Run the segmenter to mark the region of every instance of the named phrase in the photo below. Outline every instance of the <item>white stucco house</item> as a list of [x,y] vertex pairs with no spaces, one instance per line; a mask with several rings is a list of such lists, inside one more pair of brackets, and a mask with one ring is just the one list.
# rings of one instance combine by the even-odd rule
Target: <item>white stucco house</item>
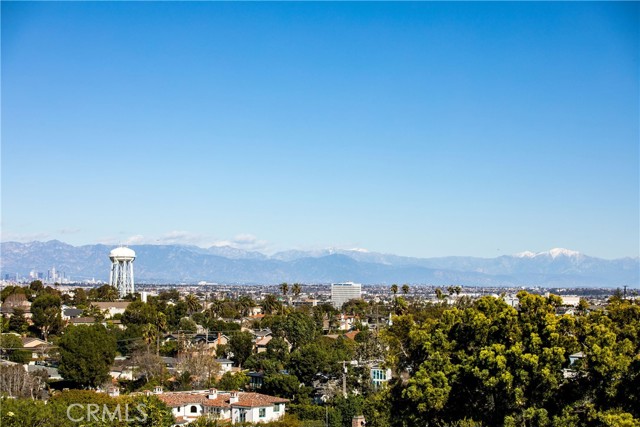
[[170,407],[178,424],[190,423],[203,416],[215,419],[229,421],[233,424],[248,422],[254,423],[275,421],[282,417],[285,412],[285,406],[289,400],[258,393],[233,391],[229,392],[223,392],[213,389],[209,390],[181,392],[156,392],[157,397]]

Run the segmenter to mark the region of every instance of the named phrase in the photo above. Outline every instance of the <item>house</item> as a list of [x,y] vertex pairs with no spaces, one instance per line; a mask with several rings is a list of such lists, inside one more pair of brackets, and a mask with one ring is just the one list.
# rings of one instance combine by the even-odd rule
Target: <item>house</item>
[[269,328],[265,328],[267,329],[253,330],[252,333],[253,335],[255,340],[262,338],[273,335],[272,334],[272,332]]
[[8,296],[2,304],[0,308],[0,312],[10,318],[14,314],[14,309],[19,309],[23,311],[25,318],[30,319],[32,316],[30,309],[31,307],[31,302],[29,302],[24,294],[20,293],[16,293]]
[[119,319],[109,319],[111,320],[107,320],[105,324],[103,321],[103,325],[112,325],[117,328],[123,330],[125,329],[125,327]]
[[78,317],[74,318],[71,318],[68,323],[75,326],[80,325],[91,325],[95,323],[96,323],[96,319],[93,317]]
[[392,373],[390,369],[386,369],[378,365],[375,365],[370,368],[370,376],[374,389],[378,389],[384,384],[388,382],[391,378]]
[[574,365],[577,361],[583,359],[585,356],[584,352],[581,351],[570,355],[569,357],[570,363],[570,365]]
[[248,375],[250,379],[249,385],[248,385],[250,389],[255,390],[262,388],[264,384],[264,378],[265,374],[262,372],[253,372],[253,371],[248,373]]
[[25,337],[21,338],[24,349],[29,351],[32,353],[31,358],[34,359],[42,359],[50,357],[48,353],[50,347],[49,343],[37,338]]
[[259,338],[257,338],[254,343],[254,348],[256,353],[259,353],[266,352],[268,343],[272,340],[272,336],[270,335]]
[[83,309],[69,308],[65,308],[62,313],[62,320],[68,320],[81,317],[83,313]]
[[562,306],[564,307],[560,307],[556,308],[556,314],[560,316],[563,315],[574,315],[576,314],[576,310],[574,307],[570,307]]
[[220,371],[220,375],[222,375],[227,372],[231,372],[233,367],[233,361],[229,359],[221,358],[215,359],[215,361],[219,364],[221,368]]
[[315,307],[321,302],[317,299],[314,299],[308,298],[306,299],[301,299],[293,301],[293,305],[296,307],[308,306],[311,307]]
[[133,367],[124,365],[118,365],[110,367],[110,375],[113,379],[118,380],[133,380],[134,376]]
[[285,406],[289,400],[258,393],[233,391],[229,392],[222,392],[215,389],[199,391],[181,392],[169,392],[165,393],[157,388],[153,393],[170,408],[175,418],[180,422],[191,422],[200,417],[204,417],[231,422],[231,424],[250,422],[254,423],[275,421],[281,418],[285,413]]
[[358,318],[357,316],[341,314],[339,316],[339,330],[345,331],[349,331],[353,329]]
[[27,372],[31,373],[35,373],[39,371],[45,371],[49,380],[62,380],[62,377],[59,373],[58,369],[50,366],[36,365],[29,364],[26,367]]
[[110,318],[117,314],[123,314],[130,303],[129,301],[118,301],[114,302],[95,302],[91,304],[102,311],[106,311],[106,317]]
[[198,334],[194,336],[192,340],[191,339],[192,344],[201,345],[205,345],[208,349],[215,350],[220,345],[225,345],[229,342],[229,337],[219,332],[215,333]]
[[262,307],[260,306],[254,306],[249,309],[249,316],[258,318],[257,317],[261,318],[264,317],[264,314],[262,314]]
[[584,352],[580,351],[569,356],[569,367],[564,369],[563,370],[563,377],[566,379],[574,378],[578,376],[578,370],[575,369],[574,364],[580,360],[584,359],[585,355]]

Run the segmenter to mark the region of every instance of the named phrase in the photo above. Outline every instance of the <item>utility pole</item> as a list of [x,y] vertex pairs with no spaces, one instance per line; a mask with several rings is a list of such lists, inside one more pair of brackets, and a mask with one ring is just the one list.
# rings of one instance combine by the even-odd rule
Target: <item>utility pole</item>
[[347,395],[347,380],[346,376],[347,372],[346,361],[342,361],[343,365],[343,386],[342,384],[343,391],[343,395],[346,399]]
[[328,427],[329,423],[328,425],[328,407],[325,401],[325,427]]

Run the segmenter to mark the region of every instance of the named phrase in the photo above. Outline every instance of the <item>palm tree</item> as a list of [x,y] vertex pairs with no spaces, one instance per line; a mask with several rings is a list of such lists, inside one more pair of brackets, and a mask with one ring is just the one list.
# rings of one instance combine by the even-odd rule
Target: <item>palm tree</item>
[[393,300],[393,308],[394,312],[395,312],[397,305],[397,299],[396,295],[398,291],[398,285],[396,284],[392,284],[391,288],[391,292],[392,292],[394,297]]
[[266,295],[262,303],[262,307],[264,312],[267,314],[273,314],[273,312],[278,310],[280,304],[277,299],[273,294],[270,294]]
[[288,293],[289,289],[289,285],[285,282],[279,285],[279,287],[283,295],[284,296],[286,297]]
[[208,316],[212,319],[217,319],[222,311],[223,306],[225,301],[216,299],[212,301],[211,302],[208,309]]
[[247,295],[244,295],[239,298],[237,305],[239,310],[242,314],[242,315],[246,316],[248,315],[251,308],[254,307],[255,303],[251,297]]
[[294,282],[292,291],[295,297],[297,298],[300,294],[302,290],[302,288],[300,284],[299,283],[295,283]]
[[190,294],[185,297],[185,303],[186,303],[189,314],[193,314],[195,312],[199,311],[201,307],[199,300],[194,294]]
[[119,298],[119,292],[116,288],[112,286],[108,286],[108,287],[105,291],[104,299],[109,302],[113,302]]
[[149,351],[150,344],[155,340],[156,336],[157,330],[155,326],[151,324],[146,324],[142,326],[142,337],[145,342],[147,346],[147,351]]
[[407,295],[409,291],[409,286],[408,284],[404,284],[401,289],[402,289],[402,293],[405,295]]
[[166,332],[168,326],[167,322],[167,318],[165,314],[163,312],[159,312],[157,315],[156,319],[157,337],[157,346],[156,350],[158,355],[159,355],[159,338],[161,335],[161,333]]

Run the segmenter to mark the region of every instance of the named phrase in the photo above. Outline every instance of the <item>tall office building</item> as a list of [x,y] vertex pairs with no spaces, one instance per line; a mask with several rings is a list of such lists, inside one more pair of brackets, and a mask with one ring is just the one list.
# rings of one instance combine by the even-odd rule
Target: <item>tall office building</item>
[[352,299],[361,299],[361,284],[357,284],[352,282],[345,282],[343,283],[338,283],[332,284],[331,289],[331,303],[335,308],[340,309],[344,303]]

